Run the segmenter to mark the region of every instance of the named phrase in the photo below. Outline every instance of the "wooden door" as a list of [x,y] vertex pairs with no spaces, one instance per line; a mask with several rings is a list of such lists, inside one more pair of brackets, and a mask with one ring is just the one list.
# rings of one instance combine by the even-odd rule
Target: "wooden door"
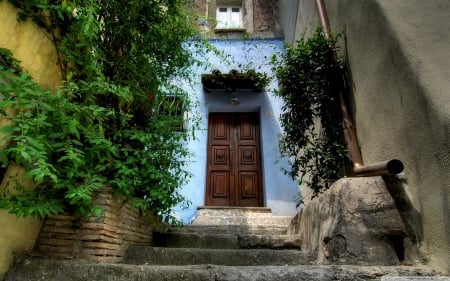
[[262,171],[261,166],[260,144],[259,113],[212,113],[209,115],[208,130],[207,173],[206,198],[205,203],[208,206],[248,206],[263,207]]

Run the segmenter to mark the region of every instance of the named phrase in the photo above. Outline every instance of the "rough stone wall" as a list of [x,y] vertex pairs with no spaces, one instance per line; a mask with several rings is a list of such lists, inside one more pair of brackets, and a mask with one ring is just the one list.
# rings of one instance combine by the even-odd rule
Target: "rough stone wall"
[[[364,163],[369,164],[389,159],[400,159],[405,165],[405,170],[400,179],[403,201],[408,203],[407,221],[415,232],[416,240],[421,250],[430,260],[430,265],[450,273],[450,114],[450,98],[449,91],[450,63],[446,58],[450,57],[450,26],[446,23],[450,9],[450,2],[446,0],[425,1],[419,0],[398,0],[394,1],[378,0],[325,0],[333,31],[338,32],[345,31],[345,39],[341,44],[341,50],[349,65],[352,90],[350,97],[352,110]],[[307,28],[316,27],[318,22],[313,1],[300,0],[295,30],[289,29],[294,33],[296,38]],[[288,14],[285,10],[281,14]]]
[[[21,66],[40,84],[44,87],[55,88],[61,82],[61,77],[57,63],[55,48],[49,37],[45,32],[30,21],[20,22],[17,20],[16,9],[7,1],[0,1],[0,47],[8,49],[12,51],[15,58],[21,61]],[[19,219],[2,210],[0,212],[0,225],[3,229],[0,232],[0,280],[11,264],[14,253],[29,251],[33,248],[36,238],[38,234],[41,222],[33,218]],[[20,167],[10,165],[4,178],[8,178],[9,175],[21,173]],[[6,125],[9,121],[0,115],[0,126]],[[6,184],[6,180],[0,179],[1,183],[0,188],[5,188]],[[4,143],[0,143],[0,151],[4,145]]]
[[273,5],[272,1],[254,0],[254,22],[255,30],[261,31],[266,30],[267,30],[274,27],[273,9]]
[[281,25],[279,21],[279,13],[278,8],[277,1],[271,0],[253,0],[253,37],[282,37],[282,32]]

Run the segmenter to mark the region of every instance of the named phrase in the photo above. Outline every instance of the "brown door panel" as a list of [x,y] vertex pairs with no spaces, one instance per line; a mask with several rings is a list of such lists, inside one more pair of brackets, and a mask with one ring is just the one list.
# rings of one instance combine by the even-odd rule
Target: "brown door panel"
[[237,114],[225,113],[211,113],[209,118],[208,133],[208,156],[206,199],[206,205],[213,206],[263,206],[263,200],[260,147],[259,130],[259,118],[257,113],[241,113]]

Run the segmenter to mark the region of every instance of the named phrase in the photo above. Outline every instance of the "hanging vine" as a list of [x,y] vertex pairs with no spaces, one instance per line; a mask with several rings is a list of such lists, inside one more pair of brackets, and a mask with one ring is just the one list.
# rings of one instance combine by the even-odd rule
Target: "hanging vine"
[[331,43],[335,43],[339,36],[327,39],[319,28],[310,38],[303,37],[297,41],[295,46],[288,46],[282,58],[278,60],[274,57],[273,61],[277,77],[281,86],[277,94],[284,100],[283,113],[280,119],[284,132],[280,145],[282,153],[290,158],[290,170],[284,171],[295,179],[313,189],[316,194],[325,189],[342,175],[348,159],[346,147],[343,141],[342,120],[340,113],[340,106],[338,92],[342,69],[336,66],[334,55],[335,50],[330,48]]

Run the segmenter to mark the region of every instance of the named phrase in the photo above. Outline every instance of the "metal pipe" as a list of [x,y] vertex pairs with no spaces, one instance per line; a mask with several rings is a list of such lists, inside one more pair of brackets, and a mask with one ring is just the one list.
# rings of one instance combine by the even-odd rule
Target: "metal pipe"
[[341,112],[343,121],[344,139],[345,139],[352,163],[353,163],[354,167],[359,167],[364,166],[363,160],[361,154],[359,147],[359,143],[357,137],[355,127],[350,113],[342,90],[339,90],[339,95],[341,108]]
[[398,174],[403,171],[404,167],[403,163],[400,160],[396,159],[391,159],[393,160],[388,160],[386,161],[364,166],[354,167],[354,171],[356,175],[361,176],[368,176],[389,175],[393,175]]
[[[353,122],[350,112],[348,108],[346,99],[344,95],[344,90],[340,87],[339,94],[343,122],[344,136],[353,166],[353,171],[357,177],[358,176],[394,175],[402,172],[404,167],[403,163],[399,160],[395,159],[365,166],[361,154],[355,128]],[[316,8],[325,38],[329,39],[331,31],[326,8],[323,0],[315,0]],[[332,41],[330,47],[334,50],[334,46]]]
[[317,10],[319,18],[321,23],[322,29],[324,32],[326,38],[329,39],[330,30],[330,26],[327,13],[324,2],[323,0],[315,0]]

